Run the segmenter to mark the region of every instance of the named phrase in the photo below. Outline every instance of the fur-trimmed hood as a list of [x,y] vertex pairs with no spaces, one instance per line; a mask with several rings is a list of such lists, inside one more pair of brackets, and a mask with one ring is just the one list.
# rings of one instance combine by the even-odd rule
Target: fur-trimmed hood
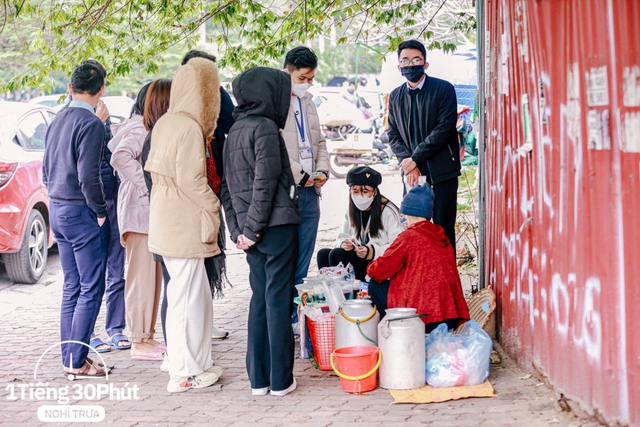
[[214,133],[220,108],[220,94],[217,67],[208,59],[194,58],[177,70],[172,83],[169,111],[161,117],[154,126],[151,138],[151,146],[145,167],[146,171],[150,172],[153,183],[150,200],[148,248],[154,253],[173,258],[207,258],[220,253],[217,241],[220,224],[219,213],[220,203],[208,184],[206,166],[206,139]]
[[175,72],[171,87],[170,102],[168,113],[175,114],[183,114],[189,116],[199,123],[202,128],[205,137],[211,136],[215,129],[220,110],[220,83],[217,66],[213,61],[202,58],[193,58]]

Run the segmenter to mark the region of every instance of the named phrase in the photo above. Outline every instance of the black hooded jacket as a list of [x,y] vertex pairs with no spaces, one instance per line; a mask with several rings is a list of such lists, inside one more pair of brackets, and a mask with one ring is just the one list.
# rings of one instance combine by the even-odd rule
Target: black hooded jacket
[[267,228],[284,225],[296,225],[300,223],[297,201],[296,185],[291,172],[287,151],[279,130],[285,126],[290,104],[291,88],[291,80],[289,75],[281,71],[263,67],[256,67],[241,74],[233,81],[233,92],[238,103],[234,113],[235,122],[229,132],[223,151],[224,172],[231,200],[224,205],[227,223],[233,242],[242,234],[252,241],[259,242]]

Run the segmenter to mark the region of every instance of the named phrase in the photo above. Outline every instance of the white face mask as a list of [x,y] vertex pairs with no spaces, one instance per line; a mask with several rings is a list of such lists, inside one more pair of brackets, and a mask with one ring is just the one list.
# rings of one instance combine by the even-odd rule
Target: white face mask
[[368,209],[371,205],[373,203],[374,197],[367,197],[359,195],[352,195],[351,198],[355,205],[359,210],[364,211]]
[[294,83],[292,86],[292,93],[300,98],[304,97],[307,91],[312,85],[308,83]]

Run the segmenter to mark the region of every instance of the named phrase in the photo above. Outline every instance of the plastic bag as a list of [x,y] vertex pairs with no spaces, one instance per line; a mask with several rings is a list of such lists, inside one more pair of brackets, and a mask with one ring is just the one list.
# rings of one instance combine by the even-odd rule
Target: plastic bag
[[340,262],[337,266],[325,267],[319,270],[319,275],[321,276],[328,277],[334,279],[340,279],[351,282],[355,279],[355,275],[353,267],[349,262],[346,267]]
[[429,334],[426,340],[426,383],[435,388],[477,385],[483,383],[489,377],[490,356],[493,346],[493,342],[486,332],[480,328],[476,322],[471,320],[464,327],[460,334],[454,334],[448,331],[446,324],[442,324]]
[[300,313],[306,317],[307,317],[314,321],[318,322],[327,317],[327,313],[323,309],[322,307],[316,306],[304,306],[304,305],[300,307]]

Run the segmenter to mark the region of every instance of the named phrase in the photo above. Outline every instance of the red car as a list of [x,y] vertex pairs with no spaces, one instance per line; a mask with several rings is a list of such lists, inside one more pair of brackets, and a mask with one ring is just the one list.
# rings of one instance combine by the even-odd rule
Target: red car
[[48,248],[54,243],[49,224],[49,199],[42,181],[42,164],[45,136],[48,128],[55,116],[55,111],[43,105],[8,102],[0,102],[0,253],[10,280],[21,283],[35,283],[41,278],[46,265]]

